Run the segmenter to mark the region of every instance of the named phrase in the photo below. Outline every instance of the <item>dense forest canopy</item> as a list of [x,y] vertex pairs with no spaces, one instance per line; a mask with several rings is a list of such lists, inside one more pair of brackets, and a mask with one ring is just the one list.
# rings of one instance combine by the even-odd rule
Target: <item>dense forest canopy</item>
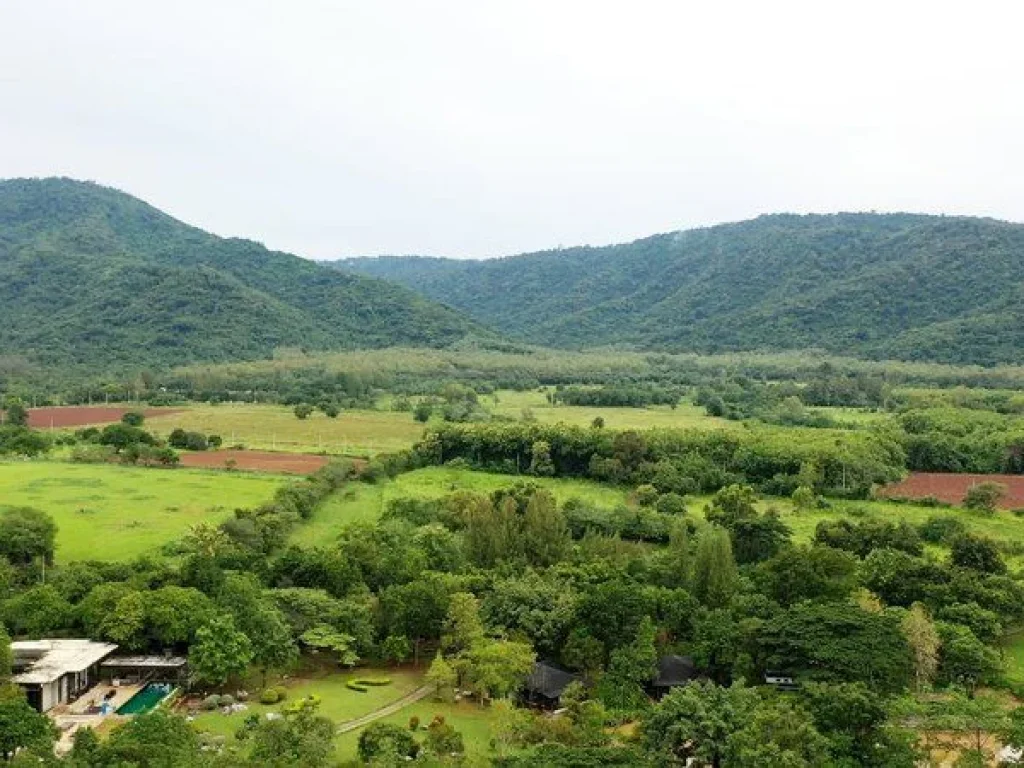
[[865,214],[771,215],[740,223],[653,236],[622,245],[568,248],[485,261],[406,257],[356,258],[335,263],[342,270],[395,280],[518,339],[548,346],[582,348],[613,344],[669,351],[723,352],[732,350],[822,348],[830,352],[872,358],[987,364],[1021,361],[1024,335],[1020,305],[1024,266],[1024,226],[989,219],[901,214]]
[[443,346],[479,330],[470,321],[393,283],[335,272],[293,255],[272,251],[253,241],[220,238],[184,224],[129,195],[94,184],[62,179],[0,181],[0,351],[12,366],[21,359],[61,368],[76,365],[97,370],[137,369],[205,361],[267,359],[281,345],[326,350],[392,346]]

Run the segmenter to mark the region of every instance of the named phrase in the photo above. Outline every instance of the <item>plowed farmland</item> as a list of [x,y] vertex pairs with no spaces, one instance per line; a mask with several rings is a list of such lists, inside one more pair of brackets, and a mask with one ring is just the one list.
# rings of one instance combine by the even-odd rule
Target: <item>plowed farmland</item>
[[29,409],[29,427],[39,429],[64,428],[111,423],[119,421],[126,412],[141,410],[147,418],[178,413],[179,409],[159,408],[137,409],[125,407],[103,406],[60,406]]
[[1006,491],[998,506],[1009,509],[1024,508],[1024,476],[1017,475],[962,474],[914,472],[901,482],[890,485],[883,489],[880,495],[893,498],[920,499],[932,497],[951,504],[960,504],[970,487],[985,482],[996,482],[1006,487]]

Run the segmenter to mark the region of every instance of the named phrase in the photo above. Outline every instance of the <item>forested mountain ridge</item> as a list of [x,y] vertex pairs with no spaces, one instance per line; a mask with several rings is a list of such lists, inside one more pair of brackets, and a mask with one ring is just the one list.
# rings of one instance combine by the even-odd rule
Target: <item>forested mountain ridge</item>
[[394,283],[337,272],[293,255],[272,251],[250,240],[220,238],[182,223],[130,195],[91,183],[55,178],[0,180],[0,350],[51,365],[81,364],[99,368],[140,367],[269,357],[280,345],[324,350],[395,345],[438,346],[449,344],[473,333],[488,334],[471,321]]
[[630,243],[603,247],[579,247],[480,261],[408,257],[349,259],[334,263],[340,269],[395,280],[524,341],[552,346],[587,347],[615,344],[670,351],[720,352],[730,350],[816,348],[864,357],[983,364],[1024,361],[1024,225],[980,218],[858,213],[827,215],[771,215],[744,222],[653,236]]

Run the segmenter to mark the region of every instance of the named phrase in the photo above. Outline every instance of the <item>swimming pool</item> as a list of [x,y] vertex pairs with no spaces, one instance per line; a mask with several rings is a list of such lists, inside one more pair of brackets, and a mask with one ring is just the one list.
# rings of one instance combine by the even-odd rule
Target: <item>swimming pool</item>
[[156,683],[149,683],[116,710],[118,715],[132,715],[144,713],[151,710],[171,692],[171,685]]

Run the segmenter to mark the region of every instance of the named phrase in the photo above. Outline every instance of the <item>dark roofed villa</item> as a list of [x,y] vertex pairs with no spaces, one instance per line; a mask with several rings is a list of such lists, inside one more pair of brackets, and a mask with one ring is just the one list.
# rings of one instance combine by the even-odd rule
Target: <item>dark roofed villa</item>
[[693,660],[690,656],[667,655],[659,658],[656,673],[650,685],[652,695],[659,698],[670,692],[672,688],[678,687],[687,684],[696,677],[696,668]]
[[532,705],[549,708],[555,708],[559,705],[561,697],[567,687],[573,682],[580,680],[579,676],[546,662],[537,662],[524,685],[523,692],[524,699]]

